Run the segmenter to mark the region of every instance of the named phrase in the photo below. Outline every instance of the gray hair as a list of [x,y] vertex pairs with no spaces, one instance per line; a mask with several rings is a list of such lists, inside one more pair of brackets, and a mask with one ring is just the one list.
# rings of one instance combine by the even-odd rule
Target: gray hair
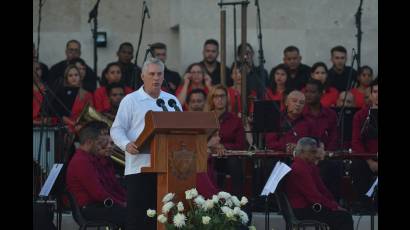
[[147,71],[148,67],[150,64],[154,64],[159,66],[161,70],[161,72],[164,72],[164,68],[165,68],[164,64],[160,59],[156,58],[148,58],[144,63],[142,69],[142,73],[145,73]]
[[319,144],[314,138],[308,137],[301,137],[303,138],[299,139],[295,148],[295,154],[298,155],[302,152],[305,152],[313,150],[318,148]]

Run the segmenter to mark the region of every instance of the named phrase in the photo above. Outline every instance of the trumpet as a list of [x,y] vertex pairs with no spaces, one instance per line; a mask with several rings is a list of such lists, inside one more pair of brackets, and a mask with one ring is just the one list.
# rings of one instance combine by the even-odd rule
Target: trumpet
[[[83,110],[80,114],[76,122],[78,124],[84,124],[93,121],[98,121],[106,123],[110,128],[111,128],[113,121],[108,118],[102,114],[98,112],[88,103],[87,103]],[[111,151],[112,153],[110,156],[111,159],[122,166],[125,166],[125,152],[121,150],[118,146],[114,146]]]

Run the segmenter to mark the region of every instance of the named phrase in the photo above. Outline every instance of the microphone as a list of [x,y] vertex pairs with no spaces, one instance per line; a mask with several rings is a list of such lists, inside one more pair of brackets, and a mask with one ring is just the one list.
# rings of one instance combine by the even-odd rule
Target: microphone
[[161,107],[164,112],[168,112],[168,110],[165,105],[165,101],[163,99],[159,98],[158,98],[156,102],[156,104],[160,107]]
[[174,108],[175,111],[180,112],[181,112],[181,111],[176,102],[174,99],[169,99],[168,101],[168,105],[173,108]]
[[92,19],[96,17],[97,15],[97,11],[100,0],[97,0],[96,4],[93,9],[89,12],[89,16],[88,23],[90,23]]
[[146,1],[144,1],[143,4],[144,9],[144,13],[146,13],[148,18],[150,19],[150,16],[148,7],[146,3]]

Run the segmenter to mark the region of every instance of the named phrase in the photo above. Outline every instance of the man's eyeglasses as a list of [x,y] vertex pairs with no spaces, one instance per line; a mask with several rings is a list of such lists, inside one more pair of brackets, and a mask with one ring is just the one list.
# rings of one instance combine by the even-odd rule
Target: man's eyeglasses
[[194,74],[203,74],[203,72],[201,71],[192,71],[189,73]]
[[112,94],[110,95],[115,97],[118,96],[124,96],[124,94],[120,93],[113,93],[115,94]]

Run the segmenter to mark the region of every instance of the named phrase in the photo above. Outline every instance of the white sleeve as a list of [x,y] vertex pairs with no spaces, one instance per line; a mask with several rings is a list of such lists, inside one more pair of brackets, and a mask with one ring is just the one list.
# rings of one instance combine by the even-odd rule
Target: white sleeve
[[110,130],[110,135],[114,142],[121,150],[125,151],[126,149],[126,145],[132,141],[128,139],[127,133],[131,127],[131,123],[132,119],[131,117],[132,113],[132,104],[130,100],[130,98],[124,98],[121,102],[118,110],[113,124]]

